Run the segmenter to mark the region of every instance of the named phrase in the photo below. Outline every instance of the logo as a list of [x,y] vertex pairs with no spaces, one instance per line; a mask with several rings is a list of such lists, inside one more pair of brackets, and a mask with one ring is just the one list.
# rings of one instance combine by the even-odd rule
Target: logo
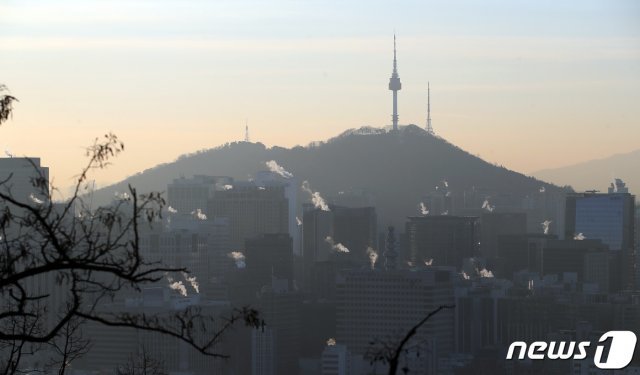
[[[557,342],[553,341],[549,342],[541,341],[537,341],[530,344],[520,341],[516,341],[511,344],[508,351],[506,359],[511,361],[519,348],[517,359],[521,360],[527,358],[534,360],[541,360],[545,359],[554,360],[566,360],[570,359],[579,360],[584,360],[587,356],[587,348],[591,347],[591,342],[587,341],[579,342],[572,341],[568,342],[563,341]],[[609,331],[602,335],[599,339],[595,349],[594,364],[601,369],[621,369],[626,367],[631,361],[634,354],[637,341],[636,335],[630,331]]]

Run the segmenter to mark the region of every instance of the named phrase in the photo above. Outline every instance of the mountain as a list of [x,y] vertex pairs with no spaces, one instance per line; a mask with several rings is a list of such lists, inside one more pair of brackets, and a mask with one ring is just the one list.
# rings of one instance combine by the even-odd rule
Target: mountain
[[561,185],[571,185],[576,189],[581,191],[594,189],[605,191],[614,178],[619,178],[626,182],[631,192],[637,192],[640,187],[640,149],[628,153],[618,154],[602,159],[588,161],[565,167],[543,170],[533,173],[534,176]]
[[[268,148],[259,143],[238,142],[180,157],[174,162],[159,165],[95,192],[94,201],[103,204],[112,199],[116,191],[126,191],[128,183],[137,188],[139,192],[152,191],[165,191],[168,183],[179,176],[190,177],[195,174],[227,176],[245,180],[257,171],[266,170],[265,161],[274,160],[293,174],[299,183],[307,179],[315,192],[319,191],[324,197],[335,196],[341,191],[364,188],[374,196],[381,224],[392,223],[401,226],[407,216],[417,214],[417,206],[426,193],[446,180],[452,192],[461,193],[474,187],[480,187],[495,194],[509,194],[523,196],[537,192],[543,185],[548,192],[561,191],[558,187],[484,161],[437,137],[414,125],[407,125],[395,133],[376,128],[367,127],[348,131],[325,142],[316,142],[304,147],[298,146],[291,148],[274,147]],[[301,200],[310,201],[306,193],[300,192]]]

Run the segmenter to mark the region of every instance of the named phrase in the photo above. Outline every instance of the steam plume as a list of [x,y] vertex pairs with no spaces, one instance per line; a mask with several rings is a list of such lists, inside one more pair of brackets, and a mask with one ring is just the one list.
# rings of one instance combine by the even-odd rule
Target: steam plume
[[584,233],[577,233],[579,234],[575,234],[573,239],[576,240],[583,240],[587,238],[582,234]]
[[233,189],[233,185],[225,184],[224,186],[223,184],[223,189],[225,190],[229,190]]
[[116,199],[126,201],[124,200],[129,200],[130,198],[129,194],[126,192],[120,193],[116,191],[114,195],[115,195]]
[[543,186],[541,187],[540,187],[539,191],[540,193],[544,193],[546,190],[544,186]]
[[296,215],[296,221],[298,226],[302,225],[302,220],[298,217]]
[[421,201],[419,205],[420,213],[423,215],[427,215],[429,214],[429,210],[428,210],[426,205],[422,202]]
[[320,208],[323,211],[330,211],[330,210],[324,199],[321,196],[319,192],[316,192],[312,191],[308,181],[305,180],[302,184],[302,189],[308,193],[310,194],[312,202],[316,208]]
[[266,166],[268,167],[270,171],[276,173],[281,176],[287,179],[293,178],[293,174],[289,172],[281,166],[275,161],[274,160],[270,160],[270,161],[265,162]]
[[178,291],[181,295],[186,297],[187,295],[187,290],[182,281],[175,281],[172,277],[167,275],[166,277],[169,284],[170,289]]
[[489,212],[493,212],[495,208],[495,206],[493,206],[490,204],[488,199],[485,199],[482,206],[482,209],[486,209]]
[[187,282],[189,282],[192,287],[196,292],[197,293],[199,293],[199,284],[197,281],[195,276],[190,276],[187,273],[183,272],[183,276]]
[[375,264],[377,260],[378,256],[378,254],[372,247],[368,247],[366,251],[367,254],[369,258],[372,271],[375,267]]
[[336,340],[333,338],[329,338],[326,343],[328,347],[329,346],[335,346],[336,344]]
[[494,276],[492,272],[493,271],[488,270],[485,268],[478,270],[477,268],[476,271],[480,277],[485,278],[493,278]]
[[329,243],[332,247],[332,248],[338,252],[350,253],[348,252],[350,252],[348,248],[342,244],[341,243],[337,243],[337,245],[331,236],[327,236],[325,239],[325,242]]
[[204,214],[200,208],[197,209],[191,212],[191,215],[198,219],[199,220],[207,220],[207,218],[206,214]]
[[544,234],[547,235],[549,232],[549,228],[552,221],[549,220],[546,220],[540,224],[542,225]]
[[425,265],[427,266],[431,266],[433,263],[433,258],[429,259],[428,259],[424,261]]
[[44,201],[38,198],[33,194],[30,194],[29,198],[35,203],[38,204],[43,204],[44,202]]
[[170,213],[174,214],[178,212],[176,209],[170,206],[168,206],[167,211]]
[[228,254],[226,255],[231,258],[235,261],[236,265],[237,268],[241,269],[246,267],[245,259],[246,259],[244,254],[239,251],[235,251]]
[[462,277],[466,280],[469,280],[470,278],[470,276],[465,273],[467,272],[462,271],[461,273]]

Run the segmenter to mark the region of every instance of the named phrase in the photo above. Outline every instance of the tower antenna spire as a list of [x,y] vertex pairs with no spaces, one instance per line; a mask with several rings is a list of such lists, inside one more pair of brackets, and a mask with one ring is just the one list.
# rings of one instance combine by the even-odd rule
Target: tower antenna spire
[[396,42],[396,36],[394,32],[394,51],[393,68],[392,75],[389,82],[389,88],[393,93],[393,112],[392,116],[393,130],[394,132],[398,130],[398,118],[397,97],[397,93],[401,88],[401,84],[399,76],[397,70],[397,65]]
[[249,132],[248,123],[248,119],[246,119],[245,122],[245,137],[244,141],[246,142],[250,142]]
[[434,133],[434,131],[432,127],[430,109],[430,84],[428,81],[428,99],[427,118],[427,124],[426,129],[429,134],[433,135]]

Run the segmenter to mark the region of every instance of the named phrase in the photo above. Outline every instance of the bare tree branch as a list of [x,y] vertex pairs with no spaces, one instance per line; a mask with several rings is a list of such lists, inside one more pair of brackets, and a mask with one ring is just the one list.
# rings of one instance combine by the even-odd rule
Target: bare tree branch
[[[400,361],[401,354],[411,351],[406,346],[417,333],[420,328],[432,317],[444,309],[451,309],[455,308],[455,305],[442,305],[432,311],[410,329],[404,335],[400,340],[396,342],[390,339],[384,341],[378,340],[371,341],[371,346],[365,355],[365,357],[370,359],[371,363],[379,362],[389,365],[388,375],[396,375]],[[407,367],[402,370],[406,373],[410,372]]]
[[140,194],[132,187],[110,205],[94,209],[83,200],[82,192],[87,190],[88,175],[92,170],[106,167],[112,158],[124,150],[124,144],[113,134],[107,134],[87,149],[88,162],[77,177],[72,197],[63,203],[54,203],[52,196],[56,189],[49,186],[47,178],[33,162],[34,176],[30,181],[34,192],[26,202],[11,190],[11,177],[0,182],[0,303],[0,343],[13,343],[14,350],[6,363],[6,369],[17,369],[24,345],[52,344],[61,339],[58,353],[62,358],[59,374],[63,373],[67,363],[85,352],[73,345],[81,322],[95,322],[114,327],[126,327],[168,335],[184,342],[203,354],[220,358],[229,357],[216,351],[216,345],[224,332],[238,323],[258,328],[262,323],[257,311],[248,307],[236,309],[227,317],[211,317],[194,306],[162,318],[130,313],[104,314],[98,307],[103,303],[112,301],[118,292],[125,290],[137,291],[163,279],[167,272],[189,272],[184,268],[145,260],[140,251],[140,226],[145,223],[149,225],[159,221],[165,201],[160,193]]

